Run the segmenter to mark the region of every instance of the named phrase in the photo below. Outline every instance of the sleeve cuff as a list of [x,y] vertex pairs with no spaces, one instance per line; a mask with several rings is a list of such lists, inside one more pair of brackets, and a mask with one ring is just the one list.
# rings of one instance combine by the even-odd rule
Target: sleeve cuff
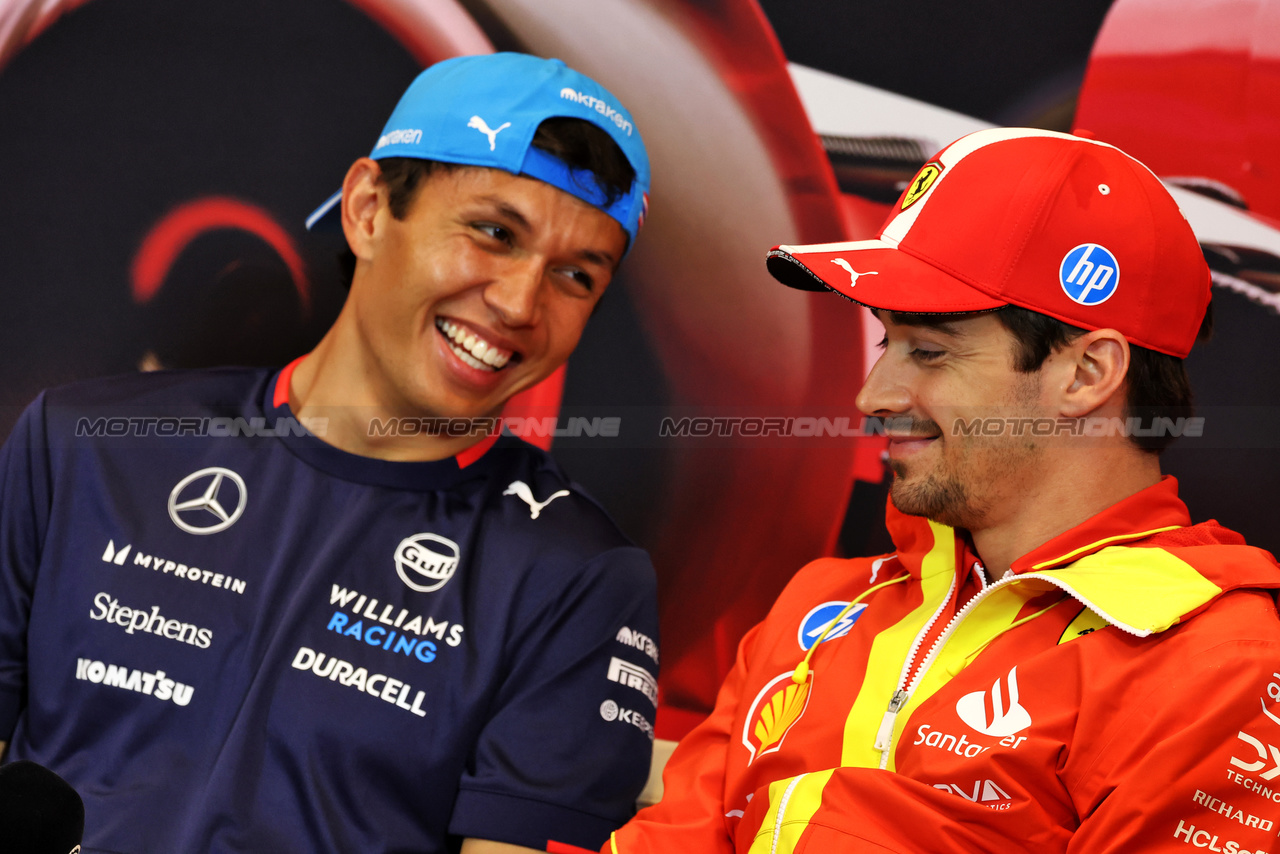
[[559,805],[512,795],[461,789],[458,794],[449,829],[450,834],[465,838],[484,839],[546,850],[550,842],[557,842],[597,851],[608,841],[610,834],[626,819],[609,819]]

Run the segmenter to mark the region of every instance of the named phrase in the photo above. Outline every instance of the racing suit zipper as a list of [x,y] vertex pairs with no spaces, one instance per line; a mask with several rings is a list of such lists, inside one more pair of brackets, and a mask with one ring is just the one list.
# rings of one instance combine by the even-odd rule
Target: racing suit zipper
[[[881,752],[880,768],[885,770],[893,743],[893,727],[898,713],[914,693],[931,665],[960,622],[984,599],[996,590],[1018,581],[1038,579],[1048,582],[1088,608],[1109,624],[1127,633],[1140,637],[1150,634],[1117,621],[1061,580],[1040,572],[1013,576],[1008,575],[995,583],[985,584],[953,617],[935,640],[909,684],[904,685],[922,641],[950,599],[951,590],[938,611],[917,637],[909,653],[898,688],[891,697],[888,710],[877,733],[874,748]],[[1030,616],[1037,616],[1049,608]],[[1019,625],[1015,623],[1003,631]]]
[[892,743],[892,735],[897,715],[909,698],[911,691],[918,680],[912,680],[910,688],[907,684],[912,672],[913,664],[923,642],[950,602],[957,589],[957,579],[953,576],[946,595],[935,612],[922,628],[913,641],[901,671],[897,687],[892,695],[886,712],[877,731],[873,747],[881,753],[880,769],[886,768]]

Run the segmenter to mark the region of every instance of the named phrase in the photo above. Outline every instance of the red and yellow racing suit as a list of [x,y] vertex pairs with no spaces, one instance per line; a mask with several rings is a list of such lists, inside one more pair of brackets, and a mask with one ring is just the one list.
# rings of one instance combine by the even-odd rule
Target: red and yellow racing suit
[[666,767],[664,798],[616,833],[605,854],[692,852],[754,854],[857,851],[930,852],[1126,852],[1207,850],[1231,853],[1280,851],[1280,625],[1274,591],[1280,587],[1280,564],[1214,522],[1192,526],[1174,479],[1167,477],[1019,558],[1001,580],[988,581],[964,532],[888,510],[897,553],[874,559],[820,559],[800,570],[763,622],[746,635],[711,716],[683,741]]

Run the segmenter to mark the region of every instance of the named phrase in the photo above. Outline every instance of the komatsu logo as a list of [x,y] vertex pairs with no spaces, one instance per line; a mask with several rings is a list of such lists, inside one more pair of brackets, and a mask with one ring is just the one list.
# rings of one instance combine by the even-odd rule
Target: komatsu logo
[[588,108],[593,109],[629,136],[633,134],[633,126],[620,111],[603,100],[577,91],[570,87],[564,87],[560,93],[560,98],[573,101]]

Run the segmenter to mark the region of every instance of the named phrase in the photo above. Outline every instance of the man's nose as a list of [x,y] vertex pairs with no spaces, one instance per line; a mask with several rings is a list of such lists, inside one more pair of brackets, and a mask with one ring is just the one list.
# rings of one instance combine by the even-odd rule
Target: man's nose
[[487,305],[496,313],[503,324],[510,327],[520,327],[534,325],[538,319],[542,288],[545,275],[541,260],[534,258],[513,260],[502,269],[497,277],[484,288],[484,298]]
[[901,370],[891,363],[889,357],[890,353],[886,352],[874,364],[856,398],[856,406],[865,415],[881,415],[889,413],[900,413],[908,411],[911,405],[910,395],[901,375]]

